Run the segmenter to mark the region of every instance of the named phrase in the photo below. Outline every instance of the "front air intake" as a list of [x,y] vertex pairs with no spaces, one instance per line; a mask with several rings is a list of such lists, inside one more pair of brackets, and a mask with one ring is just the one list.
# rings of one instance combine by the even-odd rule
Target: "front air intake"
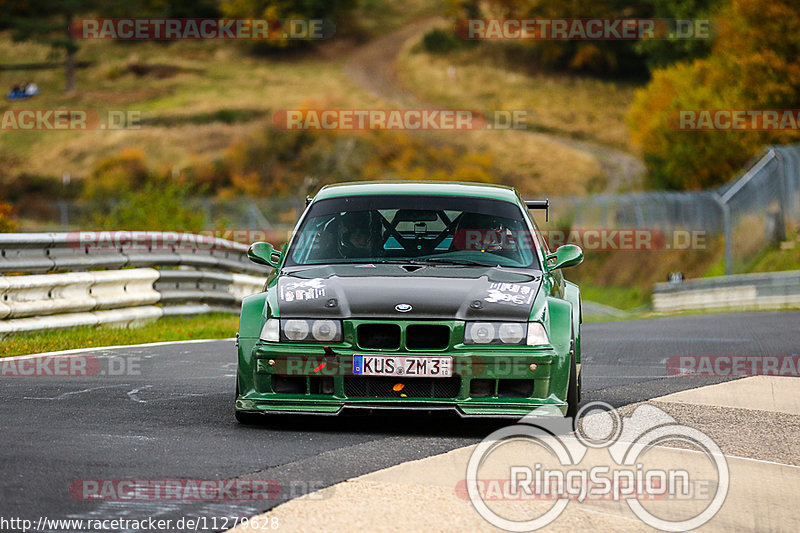
[[360,347],[364,349],[398,349],[400,345],[401,330],[399,326],[395,324],[379,324],[362,324],[357,327],[357,342]]

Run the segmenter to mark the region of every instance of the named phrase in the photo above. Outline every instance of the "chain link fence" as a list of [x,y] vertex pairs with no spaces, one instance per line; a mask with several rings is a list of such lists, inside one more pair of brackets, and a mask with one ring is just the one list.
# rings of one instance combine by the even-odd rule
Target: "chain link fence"
[[716,189],[694,192],[649,192],[552,199],[554,223],[574,229],[593,228],[631,228],[657,230],[667,233],[678,231],[703,232],[707,238],[724,236],[726,275],[745,267],[765,246],[786,240],[788,233],[795,233],[800,225],[800,145],[766,147],[736,179]]

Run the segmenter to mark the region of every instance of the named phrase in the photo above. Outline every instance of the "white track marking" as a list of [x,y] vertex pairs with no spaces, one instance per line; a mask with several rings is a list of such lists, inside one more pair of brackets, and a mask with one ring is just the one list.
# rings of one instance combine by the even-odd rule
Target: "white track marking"
[[20,360],[52,356],[67,356],[106,350],[113,350],[144,347],[153,347],[171,345],[214,342],[232,341],[236,338],[228,338],[224,339],[200,339],[180,341],[168,341],[149,343],[126,345],[95,347],[79,348],[67,350],[15,356],[1,357],[0,361],[11,360]]
[[144,385],[144,386],[134,389],[128,392],[127,395],[131,400],[140,403],[147,403],[147,400],[142,400],[138,397],[138,393],[146,389],[152,388],[152,385]]
[[58,396],[54,397],[23,397],[23,399],[30,400],[62,400],[74,395],[90,392],[97,390],[115,388],[126,387],[131,385],[128,384],[120,384],[116,385],[112,385],[95,387],[81,390],[64,393]]

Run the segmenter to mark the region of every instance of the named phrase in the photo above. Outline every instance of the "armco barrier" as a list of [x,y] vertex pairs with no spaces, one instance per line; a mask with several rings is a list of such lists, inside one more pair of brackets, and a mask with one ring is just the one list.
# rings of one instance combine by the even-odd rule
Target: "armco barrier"
[[759,309],[777,309],[791,307],[800,307],[800,271],[788,271],[784,272],[746,274],[689,280],[678,283],[656,283],[653,294],[654,311],[665,312],[693,310],[736,310]]
[[119,269],[125,267],[184,266],[258,275],[264,275],[265,269],[249,261],[246,256],[248,246],[244,244],[206,236],[174,232],[146,232],[111,231],[105,232],[33,233],[0,234],[0,273],[30,273],[64,272],[93,269]]
[[0,234],[0,324],[0,336],[18,332],[101,324],[127,326],[154,320],[162,316],[189,315],[220,311],[236,312],[243,297],[262,290],[268,270],[247,260],[248,245],[205,236],[172,232],[121,232],[96,232],[17,234]]

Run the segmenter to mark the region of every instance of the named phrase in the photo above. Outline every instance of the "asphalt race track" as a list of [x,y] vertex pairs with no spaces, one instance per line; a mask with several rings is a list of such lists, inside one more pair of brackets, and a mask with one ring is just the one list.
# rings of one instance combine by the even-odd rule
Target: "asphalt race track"
[[[508,422],[462,420],[455,417],[298,417],[273,419],[262,427],[241,427],[233,417],[235,352],[232,340],[126,348],[91,352],[86,355],[123,362],[128,367],[90,377],[2,377],[2,404],[0,516],[30,518],[159,518],[206,517],[222,526],[222,518],[255,514],[297,495],[398,463],[435,454],[477,442],[485,435]],[[583,325],[584,400],[603,400],[618,406],[727,379],[669,376],[665,364],[667,358],[679,355],[790,355],[800,348],[800,312],[764,312],[689,316]],[[284,489],[280,497],[268,502],[82,501],[70,495],[70,484],[78,480],[171,479],[276,479]]]

